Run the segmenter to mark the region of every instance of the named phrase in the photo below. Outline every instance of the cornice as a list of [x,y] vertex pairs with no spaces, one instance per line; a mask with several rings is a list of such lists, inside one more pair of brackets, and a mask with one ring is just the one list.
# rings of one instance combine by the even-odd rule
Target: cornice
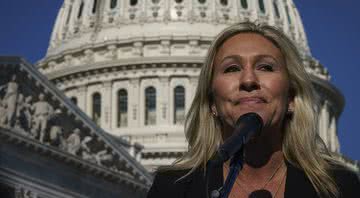
[[180,66],[180,69],[184,63],[186,67],[196,68],[200,68],[204,60],[204,57],[183,57],[179,56],[175,57],[163,56],[165,57],[151,57],[131,58],[120,60],[113,61],[109,61],[97,63],[84,64],[79,66],[69,66],[66,68],[52,72],[46,74],[49,80],[53,80],[71,75],[75,75],[79,73],[89,72],[93,72],[97,70],[117,71],[121,70],[125,70],[127,71],[135,69],[157,68],[172,67]]
[[84,160],[80,158],[63,151],[56,149],[51,146],[43,144],[31,138],[24,136],[20,134],[15,130],[0,127],[0,137],[2,141],[6,141],[15,145],[24,147],[28,149],[32,150],[40,155],[43,155],[53,159],[59,160],[67,164],[77,167],[94,175],[94,176],[101,177],[108,180],[131,186],[133,188],[137,188],[145,190],[148,189],[148,185],[141,183],[137,181],[126,172],[122,172],[114,171],[90,162]]
[[134,44],[139,42],[142,43],[142,46],[146,46],[148,44],[153,44],[153,42],[158,42],[159,44],[163,41],[170,41],[171,43],[175,43],[179,42],[182,43],[185,41],[189,42],[195,40],[199,42],[205,42],[210,44],[214,37],[215,36],[203,36],[189,35],[185,36],[179,35],[161,35],[157,36],[147,36],[131,37],[124,39],[114,39],[96,43],[86,43],[79,46],[63,50],[59,50],[59,52],[54,51],[47,54],[47,56],[37,62],[36,64],[39,68],[51,61],[56,61],[64,57],[64,56],[73,54],[80,53],[86,50],[92,50],[96,51],[97,49],[104,48],[108,46],[132,47]]
[[325,99],[330,101],[335,105],[332,105],[332,109],[333,109],[336,116],[337,117],[339,117],[345,105],[345,99],[341,91],[328,81],[313,75],[310,75],[311,80],[316,89],[319,91],[320,97],[325,95],[325,98],[321,98],[321,101]]

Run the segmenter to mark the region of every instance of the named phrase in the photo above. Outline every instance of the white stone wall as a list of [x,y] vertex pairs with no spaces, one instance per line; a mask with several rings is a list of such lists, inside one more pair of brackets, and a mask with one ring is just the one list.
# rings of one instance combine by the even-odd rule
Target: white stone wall
[[[217,0],[206,0],[203,4],[196,0],[183,0],[180,4],[173,0],[159,0],[158,4],[148,0],[139,0],[136,6],[129,5],[130,0],[118,0],[117,5],[114,9],[110,9],[110,0],[99,1],[96,14],[92,13],[93,0],[84,0],[84,9],[81,17],[77,18],[81,0],[64,0],[54,27],[47,55],[43,60],[39,61],[38,68],[43,73],[70,97],[76,97],[78,106],[91,116],[92,112],[92,93],[100,92],[102,101],[101,126],[112,135],[124,137],[132,143],[138,142],[144,145],[143,154],[149,154],[149,158],[143,159],[142,163],[149,167],[167,164],[175,158],[174,153],[185,151],[187,147],[184,136],[184,130],[182,125],[174,125],[174,97],[173,90],[178,85],[185,86],[185,110],[188,111],[195,92],[200,68],[212,40],[222,29],[236,22],[250,20],[277,26],[293,39],[299,47],[300,52],[304,55],[304,64],[308,72],[324,80],[329,80],[329,75],[326,69],[316,60],[312,58],[300,16],[292,0],[264,0],[265,12],[260,11],[259,0],[247,0],[248,8],[242,8],[240,0],[228,0],[228,5],[223,5]],[[319,124],[320,135],[332,150],[338,150],[338,142],[336,132],[336,118],[323,107]],[[156,125],[148,126],[144,125],[145,113],[145,102],[144,93],[147,86],[156,87]],[[127,127],[119,128],[117,124],[117,92],[121,89],[126,89],[128,94],[128,120]],[[274,2],[278,7],[280,17],[277,17],[274,8]],[[156,157],[156,153],[167,153],[166,157]],[[72,9],[68,24],[67,19],[70,12],[70,8]]]
[[[176,86],[183,86],[185,89],[185,110],[188,110],[192,101],[197,83],[197,78],[200,69],[198,67],[191,69],[189,65],[184,64],[181,68],[170,68],[158,69],[154,68],[153,71],[144,70],[119,72],[120,76],[113,72],[93,74],[89,76],[82,76],[69,80],[61,87],[69,98],[76,97],[78,106],[89,116],[92,117],[92,97],[94,93],[101,93],[101,127],[114,136],[120,136],[124,137],[132,143],[139,143],[144,145],[143,154],[150,153],[165,153],[184,152],[187,148],[187,144],[185,140],[183,125],[174,125],[174,90]],[[156,125],[145,125],[145,89],[150,86],[156,88]],[[117,101],[117,92],[121,89],[125,89],[128,94],[128,123],[126,127],[117,127],[117,112],[118,108]],[[167,158],[159,161],[156,166],[165,164],[170,160]],[[154,63],[153,68],[159,65]],[[147,168],[155,166],[154,163]],[[150,159],[144,159],[146,162]]]
[[[116,8],[110,10],[110,1],[101,1],[96,13],[92,13],[93,0],[84,1],[84,5],[82,16],[78,18],[81,1],[64,0],[64,4],[59,13],[53,32],[48,52],[48,56],[53,56],[67,50],[75,49],[90,44],[97,44],[109,41],[124,40],[135,38],[159,36],[173,36],[177,35],[186,36],[195,35],[213,37],[224,27],[237,22],[245,20],[259,21],[280,27],[300,45],[305,54],[310,54],[303,26],[299,15],[295,6],[291,0],[281,1],[276,1],[281,15],[278,19],[274,14],[273,0],[264,0],[265,13],[262,13],[259,8],[259,1],[248,0],[248,9],[242,8],[239,0],[228,0],[228,5],[222,5],[219,1],[209,0],[202,4],[197,0],[185,0],[181,3],[177,3],[173,0],[162,0],[155,4],[150,1],[140,1],[134,6],[130,6],[128,0],[121,1],[119,0]],[[284,8],[288,6],[291,23],[288,19]],[[68,15],[70,14],[69,22],[67,23]]]

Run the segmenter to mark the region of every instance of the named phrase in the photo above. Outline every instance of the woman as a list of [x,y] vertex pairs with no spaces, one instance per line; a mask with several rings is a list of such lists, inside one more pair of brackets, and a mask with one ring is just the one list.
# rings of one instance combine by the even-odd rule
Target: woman
[[300,57],[294,45],[283,33],[270,26],[253,24],[248,22],[234,25],[227,28],[216,37],[210,48],[199,78],[199,82],[192,105],[186,119],[185,131],[189,146],[188,152],[171,166],[163,168],[157,173],[153,185],[148,193],[148,197],[209,197],[212,191],[220,188],[229,171],[229,162],[205,175],[207,162],[215,155],[217,149],[233,132],[236,120],[242,115],[249,112],[256,112],[263,120],[264,126],[260,136],[253,139],[244,146],[244,165],[237,177],[229,197],[352,197],[360,196],[359,191],[360,184],[356,175],[342,167],[327,151],[316,132],[317,117],[313,107],[315,102],[311,81],[304,68]]

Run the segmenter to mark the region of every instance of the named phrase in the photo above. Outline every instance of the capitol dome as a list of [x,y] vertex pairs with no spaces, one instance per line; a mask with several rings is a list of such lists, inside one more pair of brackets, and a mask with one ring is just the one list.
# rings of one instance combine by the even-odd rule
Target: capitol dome
[[331,150],[338,151],[339,147],[336,129],[336,121],[342,110],[344,103],[343,96],[329,81],[330,77],[326,69],[312,56],[308,45],[304,28],[298,11],[292,0],[120,0],[64,0],[55,24],[46,56],[37,63],[38,69],[53,82],[86,113],[107,132],[116,137],[125,138],[133,144],[138,143],[144,146],[140,162],[149,169],[170,163],[187,149],[183,124],[185,114],[190,106],[197,84],[198,76],[208,48],[216,35],[227,26],[242,21],[255,21],[275,26],[281,29],[297,44],[307,70],[311,74],[319,96],[319,134]]

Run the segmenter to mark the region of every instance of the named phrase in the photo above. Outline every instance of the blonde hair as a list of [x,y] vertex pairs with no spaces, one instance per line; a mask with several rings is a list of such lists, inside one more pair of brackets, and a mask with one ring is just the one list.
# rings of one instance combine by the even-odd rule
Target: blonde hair
[[300,56],[295,46],[289,38],[279,30],[271,26],[255,24],[250,22],[246,22],[233,25],[222,31],[215,39],[210,47],[204,64],[200,73],[198,84],[194,99],[185,121],[185,134],[189,144],[188,149],[184,156],[176,161],[169,169],[191,169],[189,173],[200,167],[206,167],[206,163],[215,153],[222,140],[219,123],[212,114],[210,109],[211,101],[211,86],[212,82],[214,58],[219,48],[224,41],[237,34],[247,32],[251,32],[261,35],[269,40],[280,49],[285,59],[290,82],[290,88],[294,93],[294,112],[291,118],[286,125],[284,133],[282,149],[285,159],[294,166],[303,170],[320,196],[329,197],[337,197],[339,193],[335,181],[331,175],[330,170],[333,159],[330,155],[325,146],[321,145],[322,141],[317,134],[317,116],[314,108],[316,101],[310,78],[305,70]]

